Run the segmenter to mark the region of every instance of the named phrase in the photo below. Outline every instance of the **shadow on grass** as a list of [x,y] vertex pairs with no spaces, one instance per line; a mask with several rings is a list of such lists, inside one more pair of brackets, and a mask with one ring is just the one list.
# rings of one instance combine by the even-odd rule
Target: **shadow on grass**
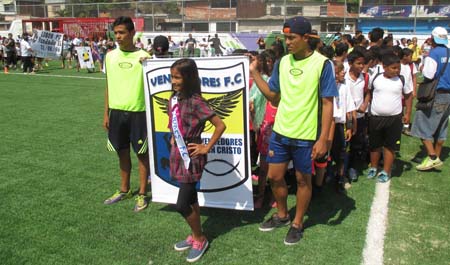
[[[417,163],[421,163],[423,159],[427,156],[427,152],[424,145],[422,144],[419,151],[417,151],[413,158],[412,157],[411,161]],[[440,158],[443,162],[444,161],[450,156],[450,147],[444,146],[442,147]]]
[[[202,224],[202,228],[207,236],[210,243],[216,238],[220,236],[229,232],[235,228],[262,222],[270,208],[266,207],[267,208],[258,209],[254,211],[244,211],[228,209],[221,209],[215,208],[201,207],[200,213],[202,217],[206,216],[207,218]],[[176,212],[174,205],[168,205],[160,209],[164,211]],[[187,223],[183,219],[181,215],[179,215],[179,223],[185,225],[187,229],[188,227]]]
[[[332,225],[340,225],[344,219],[350,215],[351,212],[356,209],[355,204],[355,200],[350,197],[348,197],[346,193],[338,193],[335,188],[335,182],[326,184],[320,194],[312,198],[305,216],[304,226],[306,229],[319,224]],[[296,209],[294,207],[289,210],[290,217],[294,217]]]

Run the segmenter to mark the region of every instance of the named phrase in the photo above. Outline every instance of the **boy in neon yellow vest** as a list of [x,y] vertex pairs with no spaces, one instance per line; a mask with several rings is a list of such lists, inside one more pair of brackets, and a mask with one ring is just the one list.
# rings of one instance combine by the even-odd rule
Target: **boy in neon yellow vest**
[[113,26],[114,33],[119,47],[107,53],[105,64],[106,68],[107,80],[103,126],[108,133],[108,150],[117,152],[119,158],[121,181],[120,189],[110,197],[103,202],[106,204],[112,204],[134,196],[130,184],[131,163],[130,152],[130,143],[138,159],[139,178],[140,182],[139,193],[136,199],[136,203],[134,211],[138,212],[146,208],[148,203],[146,198],[147,186],[147,179],[149,174],[148,145],[145,107],[144,84],[142,65],[139,59],[150,56],[146,52],[136,47],[133,43],[133,37],[135,34],[134,24],[130,17],[119,17],[114,21]]
[[[320,38],[316,35],[311,34],[312,27],[309,21],[302,17],[295,17],[286,21],[283,27],[286,44],[289,54],[284,56],[275,66],[269,83],[265,82],[257,70],[257,61],[253,61],[250,66],[250,72],[257,85],[266,98],[274,105],[278,107],[268,152],[267,161],[269,165],[268,174],[275,199],[277,203],[278,212],[260,225],[259,230],[264,231],[270,231],[278,227],[291,225],[284,241],[285,245],[293,245],[299,242],[303,235],[303,217],[309,205],[312,191],[311,177],[313,160],[323,158],[327,150],[327,139],[331,124],[333,112],[333,97],[338,96],[332,62],[320,54],[312,50],[308,42],[312,38]],[[288,190],[284,177],[290,160],[293,161],[297,183],[297,198],[296,213],[292,223],[287,211],[287,198]]]

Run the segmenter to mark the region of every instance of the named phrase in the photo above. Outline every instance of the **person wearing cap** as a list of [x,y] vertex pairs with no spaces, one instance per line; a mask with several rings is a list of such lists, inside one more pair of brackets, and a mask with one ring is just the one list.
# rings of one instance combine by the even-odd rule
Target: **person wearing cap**
[[[424,59],[423,74],[426,82],[439,77],[439,81],[436,88],[436,92],[432,109],[428,111],[420,110],[416,111],[412,128],[411,135],[420,138],[427,151],[427,157],[425,157],[421,164],[417,165],[416,169],[420,171],[430,170],[435,168],[438,169],[444,164],[440,159],[441,151],[447,136],[449,116],[450,100],[450,65],[445,66],[449,61],[448,37],[448,33],[446,29],[442,27],[437,27],[433,29],[431,38],[432,48],[428,56]],[[445,71],[440,76],[441,70],[445,67]],[[439,125],[442,121],[442,125],[439,129]]]
[[[327,139],[331,125],[333,110],[333,97],[338,96],[332,62],[321,54],[311,49],[309,40],[318,36],[311,33],[312,29],[309,21],[303,17],[293,17],[285,22],[283,29],[286,46],[289,53],[281,58],[279,62],[275,64],[271,79],[266,83],[257,69],[258,61],[254,60],[250,65],[250,72],[262,94],[275,106],[279,106],[270,140],[267,161],[269,163],[268,176],[277,205],[278,212],[260,225],[259,230],[264,231],[270,231],[276,228],[291,225],[284,240],[285,245],[293,245],[299,242],[303,235],[303,218],[310,202],[312,191],[312,160],[323,158],[327,150]],[[284,177],[290,160],[293,160],[297,183],[296,212],[292,222],[287,210],[287,198],[288,190]]]

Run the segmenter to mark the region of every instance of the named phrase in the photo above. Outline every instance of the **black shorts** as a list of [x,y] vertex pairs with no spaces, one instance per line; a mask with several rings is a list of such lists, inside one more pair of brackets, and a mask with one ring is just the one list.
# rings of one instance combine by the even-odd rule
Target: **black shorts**
[[133,112],[111,109],[109,115],[108,148],[108,150],[117,152],[125,149],[129,149],[131,144],[135,153],[138,154],[146,154],[148,150],[148,144],[146,120],[146,116],[145,112]]
[[395,151],[399,151],[401,135],[403,127],[402,118],[402,114],[392,116],[371,116],[369,119],[369,145],[371,150],[382,147],[385,147]]
[[335,126],[333,141],[331,151],[331,155],[333,160],[337,163],[343,163],[345,158],[346,148],[345,133],[344,128],[344,124],[340,123],[336,123]]

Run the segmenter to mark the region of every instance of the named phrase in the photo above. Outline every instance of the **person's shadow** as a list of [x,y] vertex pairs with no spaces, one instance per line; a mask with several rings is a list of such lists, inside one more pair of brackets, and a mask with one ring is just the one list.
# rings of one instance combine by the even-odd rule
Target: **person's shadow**
[[[236,228],[263,222],[266,215],[270,208],[266,207],[252,211],[239,210],[201,207],[200,213],[202,217],[207,216],[207,218],[202,224],[202,228],[210,243],[214,241],[214,239],[226,234],[232,230]],[[175,212],[174,205],[168,205],[162,208],[163,211]]]
[[[349,216],[352,211],[356,209],[355,204],[355,200],[350,197],[348,197],[346,193],[338,193],[332,183],[324,185],[322,192],[319,195],[312,198],[305,216],[304,229],[320,224],[331,225],[336,225],[341,224],[343,220]],[[295,206],[288,211],[291,217],[295,216],[296,209]]]
[[[345,193],[338,192],[337,193],[334,180],[330,183],[325,183],[320,194],[314,195],[311,199],[308,209],[305,215],[304,228],[312,227],[318,224],[337,225],[341,223],[352,211],[356,209],[355,204],[355,200],[350,197]],[[295,196],[297,189],[297,185],[295,179],[295,174],[292,170],[287,173],[286,179],[289,189],[289,194],[293,194]],[[289,211],[289,215],[294,218],[296,211],[296,206],[294,205]]]

